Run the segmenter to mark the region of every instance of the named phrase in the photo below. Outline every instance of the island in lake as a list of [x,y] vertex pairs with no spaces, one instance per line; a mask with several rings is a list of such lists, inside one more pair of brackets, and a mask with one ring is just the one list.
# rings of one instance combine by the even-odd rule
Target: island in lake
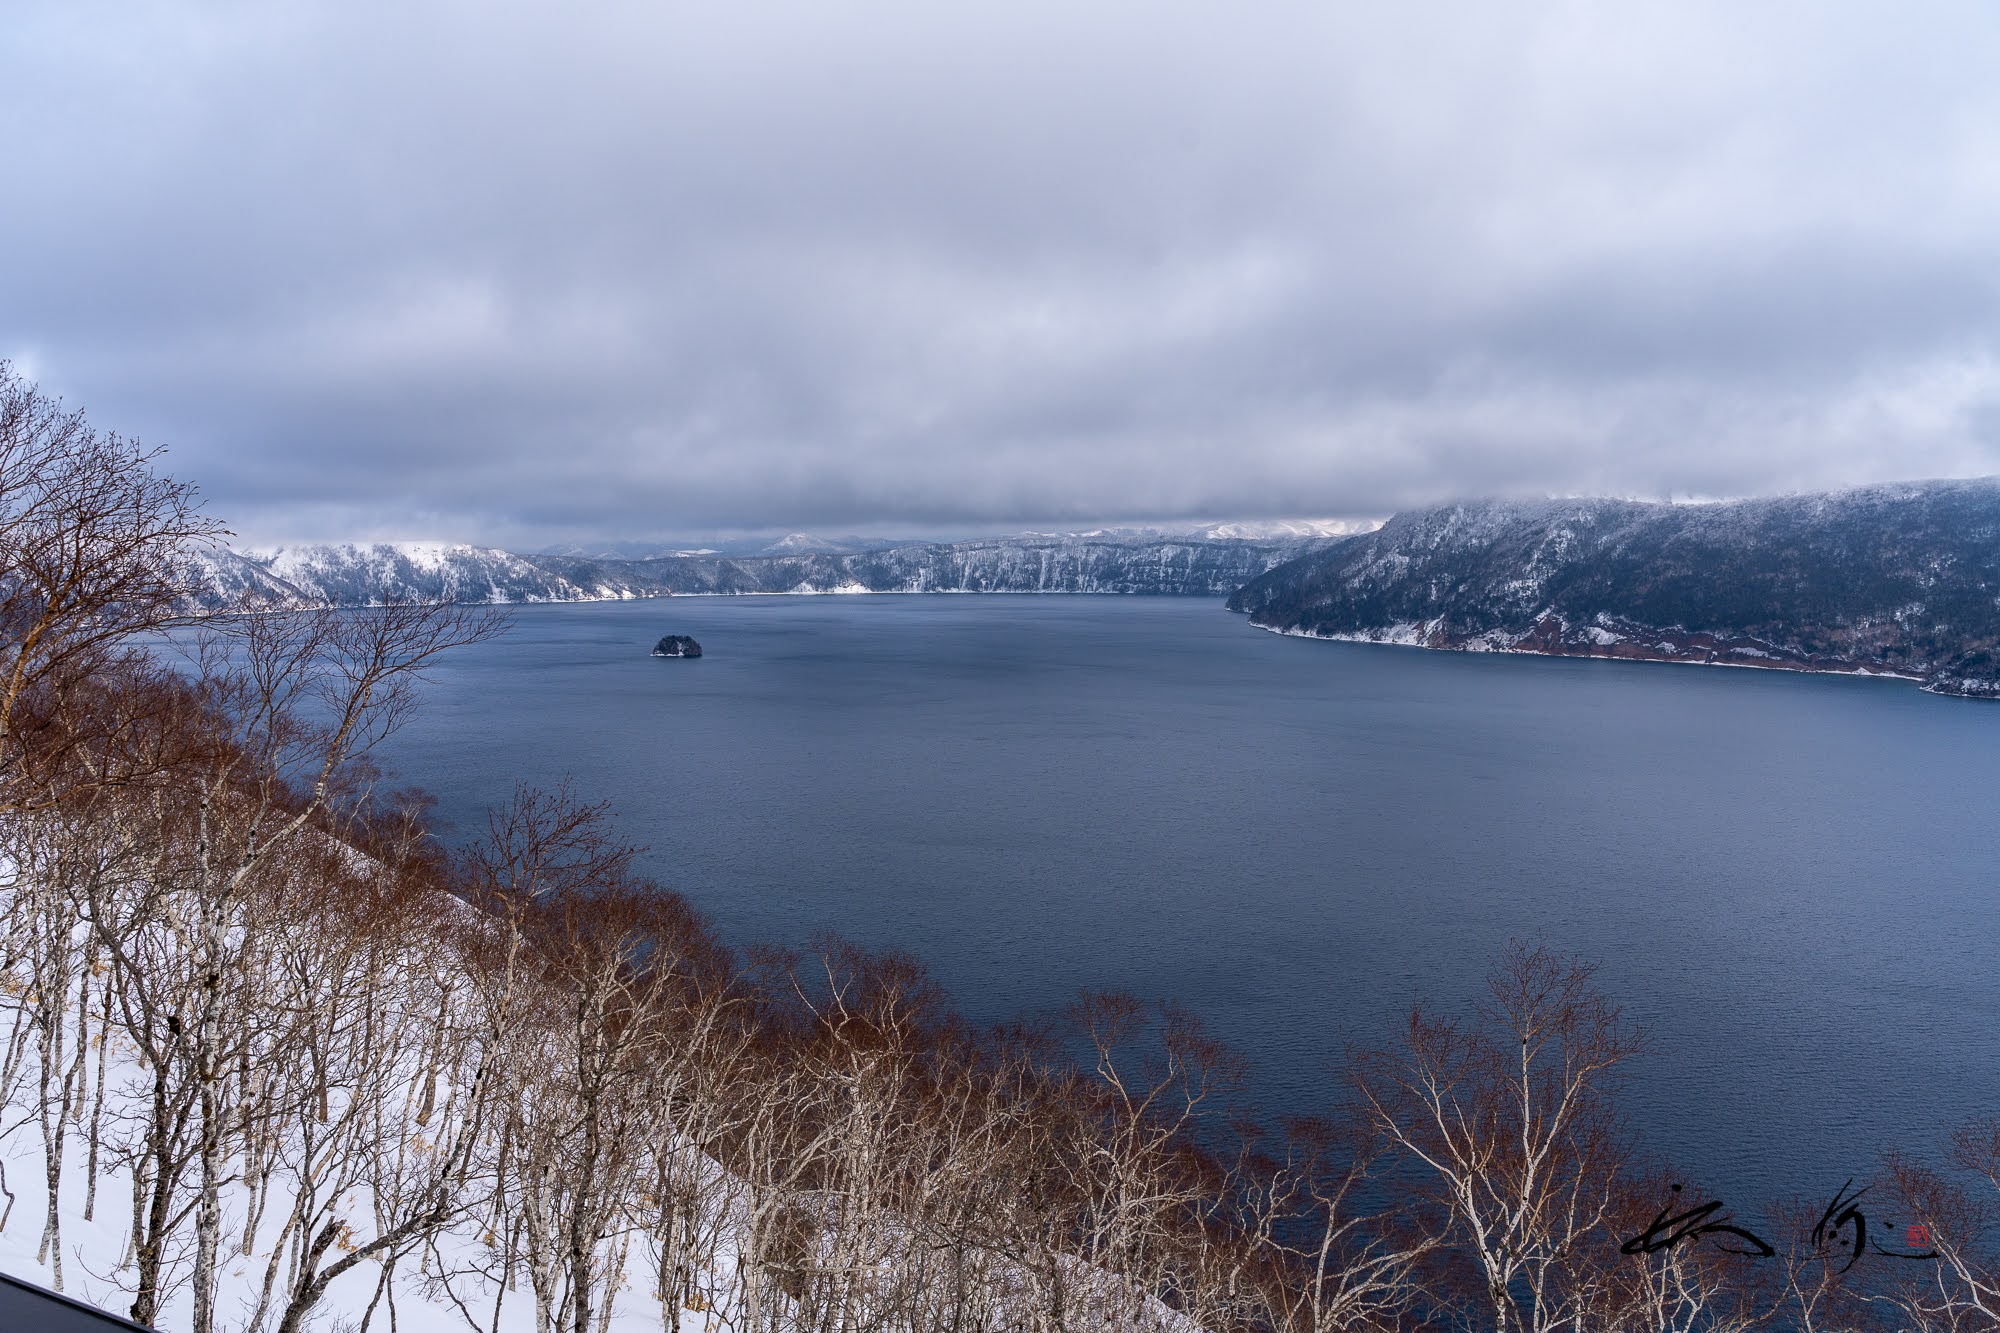
[[657,657],[701,657],[702,649],[698,642],[690,636],[670,634],[662,637],[654,647],[651,655]]

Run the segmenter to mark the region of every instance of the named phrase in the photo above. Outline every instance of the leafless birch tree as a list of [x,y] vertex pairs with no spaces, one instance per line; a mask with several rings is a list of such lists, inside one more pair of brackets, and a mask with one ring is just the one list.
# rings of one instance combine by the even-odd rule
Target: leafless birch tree
[[1606,1271],[1624,1257],[1607,1225],[1631,1148],[1612,1101],[1614,1070],[1640,1047],[1638,1034],[1591,984],[1590,967],[1516,942],[1492,973],[1477,1025],[1465,1025],[1418,1010],[1412,1013],[1401,1050],[1355,1058],[1355,1086],[1375,1130],[1425,1174],[1448,1214],[1451,1238],[1476,1275],[1479,1299],[1496,1333],[1547,1333],[1556,1329],[1589,1327],[1612,1278]]

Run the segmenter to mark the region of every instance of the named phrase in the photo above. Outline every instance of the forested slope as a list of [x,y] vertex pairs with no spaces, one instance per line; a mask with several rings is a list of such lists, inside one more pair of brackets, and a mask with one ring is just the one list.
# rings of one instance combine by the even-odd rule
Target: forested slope
[[1684,505],[1594,499],[1454,504],[1398,515],[1376,532],[1347,538],[1250,581],[1228,603],[1265,628],[1308,635],[1472,651],[1509,651],[1907,675],[1942,693],[2000,697],[2000,479],[1879,486],[1828,494]]

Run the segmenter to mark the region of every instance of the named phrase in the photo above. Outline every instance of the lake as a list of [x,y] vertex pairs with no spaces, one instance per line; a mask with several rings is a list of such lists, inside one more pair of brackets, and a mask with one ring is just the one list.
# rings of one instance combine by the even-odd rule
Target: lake
[[[1624,1102],[1645,1143],[1742,1208],[1775,1194],[1827,1196],[1893,1145],[1929,1150],[1966,1115],[2000,1108],[2000,892],[2000,706],[1932,697],[1901,681],[1444,652],[1287,639],[1259,631],[1210,600],[986,595],[703,598],[525,607],[500,642],[457,653],[434,673],[425,710],[384,752],[398,779],[431,788],[462,838],[522,779],[612,799],[648,873],[697,902],[733,943],[802,942],[821,929],[919,954],[972,1016],[1051,1010],[1086,985],[1182,1001],[1254,1062],[1253,1096],[1265,1111],[1324,1108],[1343,1042],[1381,1042],[1416,998],[1462,1006],[1510,936],[1543,941],[1598,963],[1600,983],[1651,1036]],[[700,639],[701,660],[653,660],[649,646],[668,631]]]

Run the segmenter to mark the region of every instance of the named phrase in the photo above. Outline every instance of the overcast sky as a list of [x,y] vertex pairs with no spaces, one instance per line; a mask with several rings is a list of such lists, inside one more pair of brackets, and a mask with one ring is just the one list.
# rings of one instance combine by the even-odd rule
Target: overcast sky
[[2000,473],[2000,5],[1977,3],[1308,4],[1085,0],[972,3],[138,3],[10,2],[0,32],[0,354],[107,425],[160,444],[245,538],[441,537],[517,545],[762,528],[932,532],[1197,517],[1361,516],[1486,491],[1730,496],[1901,478]]

